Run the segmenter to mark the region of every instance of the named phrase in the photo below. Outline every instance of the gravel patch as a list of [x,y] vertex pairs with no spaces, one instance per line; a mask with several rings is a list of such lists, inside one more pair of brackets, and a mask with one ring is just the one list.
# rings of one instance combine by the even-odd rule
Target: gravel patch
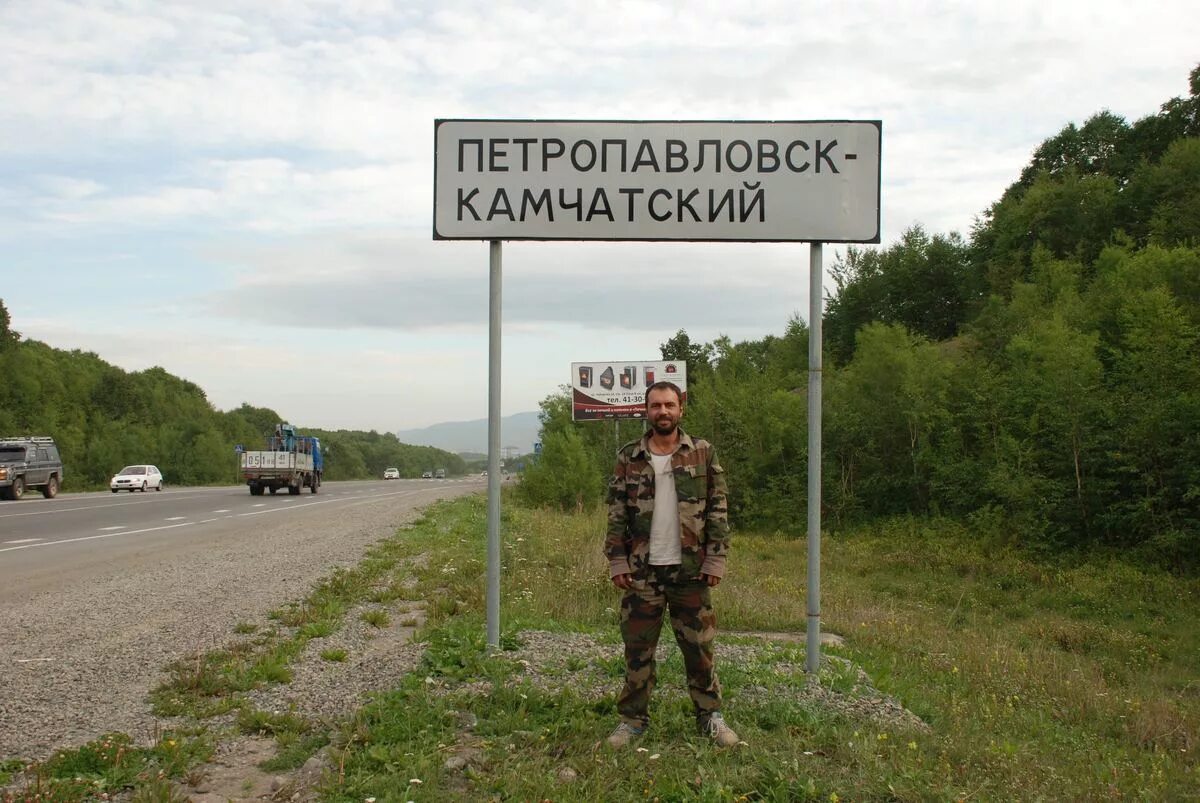
[[238,622],[261,620],[269,610],[306,596],[316,582],[337,567],[357,565],[369,547],[419,517],[421,508],[442,497],[471,493],[475,489],[446,485],[410,494],[333,503],[306,510],[248,520],[228,520],[229,533],[210,549],[190,547],[182,534],[178,550],[105,567],[84,583],[68,583],[0,607],[0,758],[41,759],[60,748],[76,746],[111,731],[121,731],[149,743],[166,724],[151,714],[145,696],[165,679],[164,668],[176,659],[225,645]]
[[[274,684],[247,693],[246,698],[257,708],[273,712],[294,712],[308,719],[331,723],[364,704],[369,694],[398,686],[404,675],[418,667],[426,645],[411,642],[413,634],[424,622],[424,603],[396,602],[389,606],[365,604],[348,611],[341,629],[328,637],[310,639],[292,665],[293,678],[289,684]],[[365,611],[387,609],[391,622],[390,626],[379,628],[359,618]],[[321,653],[330,650],[345,650],[346,661],[333,661],[322,658]]]
[[[809,680],[803,664],[785,659],[773,642],[794,640],[763,635],[764,644],[717,643],[718,671],[721,665],[764,667],[771,680],[768,684],[725,689],[732,700],[754,704],[785,701],[900,730],[927,732],[930,727],[898,701],[875,688],[865,672],[844,658],[822,653],[822,673],[835,673],[847,688],[845,692]],[[622,680],[607,669],[623,653],[619,642],[605,641],[583,633],[560,633],[532,630],[519,633],[520,648],[502,653],[504,658],[514,661],[519,669],[504,685],[511,687],[525,683],[551,693],[569,689],[592,700],[619,691]],[[438,679],[429,686],[434,693],[468,693],[486,695],[492,691],[492,684],[486,680],[459,684]],[[679,651],[672,638],[661,639],[655,656],[661,664]],[[755,638],[758,634],[738,633],[739,639]]]

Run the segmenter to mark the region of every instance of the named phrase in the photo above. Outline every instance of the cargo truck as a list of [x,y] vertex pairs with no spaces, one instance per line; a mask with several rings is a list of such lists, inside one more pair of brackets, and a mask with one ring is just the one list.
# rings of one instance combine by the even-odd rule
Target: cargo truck
[[289,494],[297,495],[307,486],[316,495],[322,480],[323,458],[320,442],[317,437],[297,435],[293,425],[282,423],[276,426],[274,435],[268,438],[266,450],[242,452],[240,459],[241,478],[247,484],[252,495],[262,495],[268,488],[273,495],[281,488],[287,487]]

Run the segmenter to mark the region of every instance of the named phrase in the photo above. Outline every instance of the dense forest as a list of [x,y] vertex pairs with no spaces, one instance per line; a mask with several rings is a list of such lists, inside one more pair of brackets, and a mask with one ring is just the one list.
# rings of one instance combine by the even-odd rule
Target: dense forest
[[[24,339],[13,328],[7,311],[0,299],[0,436],[35,434],[53,436],[63,457],[65,490],[93,489],[106,486],[111,475],[127,464],[152,463],[160,467],[169,483],[177,486],[236,482],[237,466],[234,444],[257,449],[283,418],[273,410],[245,405],[229,411],[217,411],[200,388],[157,367],[130,373],[109,364],[91,352],[57,350],[37,341]],[[466,467],[462,457],[437,449],[400,443],[393,434],[342,430],[332,432],[307,428],[297,423],[302,433],[320,436],[326,453],[326,480],[379,478],[386,467],[398,467],[403,477],[419,477],[423,471],[440,467],[459,475]]]
[[[895,514],[962,517],[978,536],[1050,551],[1117,546],[1180,571],[1200,571],[1200,81],[1200,66],[1190,75],[1190,94],[1131,124],[1106,110],[1043,141],[1015,182],[977,219],[969,238],[912,228],[886,249],[849,248],[835,260],[825,316],[823,517],[830,530]],[[694,343],[682,329],[661,344],[662,358],[688,360],[689,402],[684,427],[715,441],[730,479],[732,515],[740,526],[803,533],[806,513],[808,327],[797,317],[781,333],[755,341]],[[599,503],[613,454],[614,424],[572,424],[565,391],[542,402],[543,456],[526,474],[523,493],[529,501],[583,507]]]

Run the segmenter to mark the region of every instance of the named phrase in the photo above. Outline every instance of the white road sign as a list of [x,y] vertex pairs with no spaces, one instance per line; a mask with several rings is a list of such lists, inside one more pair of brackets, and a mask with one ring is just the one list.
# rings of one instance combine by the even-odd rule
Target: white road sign
[[568,121],[435,119],[434,239],[495,240],[611,240],[874,242],[880,242],[881,121]]

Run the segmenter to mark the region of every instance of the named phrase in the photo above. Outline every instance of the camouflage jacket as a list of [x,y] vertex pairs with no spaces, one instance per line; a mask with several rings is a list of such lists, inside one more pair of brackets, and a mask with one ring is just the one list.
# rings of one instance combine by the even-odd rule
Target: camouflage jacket
[[[680,443],[671,460],[678,502],[683,570],[690,576],[705,574],[723,577],[729,544],[727,490],[724,470],[718,463],[712,444],[680,431]],[[649,433],[641,439],[628,443],[619,450],[615,469],[608,490],[608,524],[604,552],[610,566],[610,576],[627,573],[644,580],[648,570],[651,525],[655,494],[655,477],[649,454]]]

